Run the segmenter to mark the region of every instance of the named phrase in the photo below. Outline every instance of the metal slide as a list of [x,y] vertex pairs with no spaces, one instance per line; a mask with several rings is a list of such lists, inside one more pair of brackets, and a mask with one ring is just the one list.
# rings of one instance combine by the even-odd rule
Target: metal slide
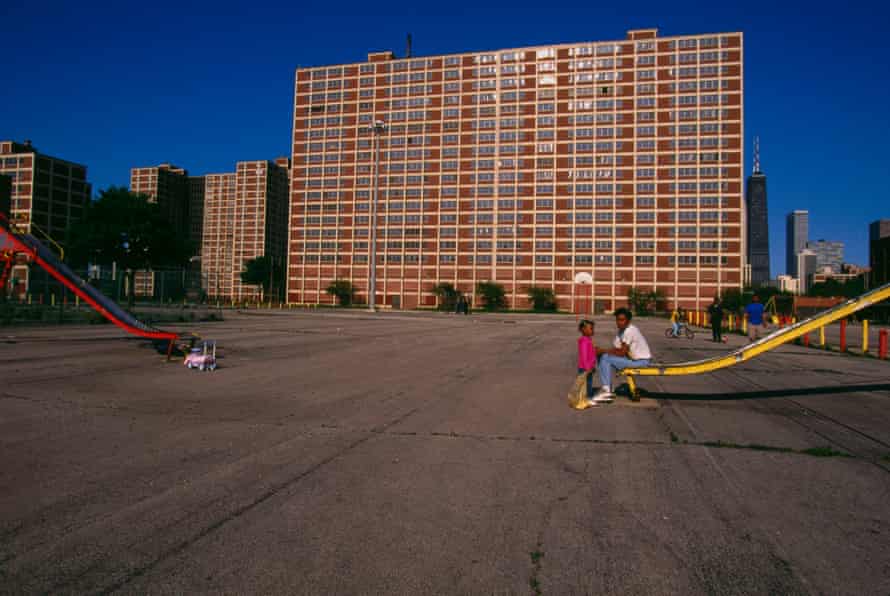
[[91,306],[104,317],[122,329],[132,334],[154,340],[168,340],[168,356],[179,334],[154,328],[140,321],[85,281],[59,260],[52,251],[30,234],[19,234],[13,231],[5,217],[0,213],[0,232],[5,233],[16,251],[28,254],[35,263],[44,269],[57,280]]
[[638,398],[638,391],[635,381],[636,376],[676,376],[707,373],[738,364],[754,358],[829,324],[845,318],[858,311],[890,298],[890,284],[886,284],[856,298],[851,299],[814,316],[778,330],[759,340],[730,353],[702,360],[681,363],[649,366],[641,368],[629,368],[621,371],[627,378],[632,398]]

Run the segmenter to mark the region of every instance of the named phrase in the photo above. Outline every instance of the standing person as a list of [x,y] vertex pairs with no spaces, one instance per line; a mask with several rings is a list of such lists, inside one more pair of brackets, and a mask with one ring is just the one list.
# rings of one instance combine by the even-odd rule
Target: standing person
[[593,321],[584,319],[579,322],[579,331],[581,335],[578,339],[578,374],[586,374],[587,394],[588,401],[592,399],[594,395],[593,380],[593,374],[596,368],[597,362],[596,348],[592,340],[595,327]]
[[631,324],[633,314],[626,308],[618,308],[614,314],[616,319],[617,333],[613,341],[613,348],[605,352],[599,363],[599,373],[601,386],[591,401],[595,403],[609,403],[613,401],[614,395],[612,384],[613,371],[618,372],[627,368],[643,367],[648,365],[652,357],[651,351],[647,342],[638,328]]
[[746,306],[745,311],[748,318],[748,331],[749,341],[752,342],[760,338],[760,327],[764,326],[764,320],[763,316],[764,310],[764,306],[760,303],[759,296],[755,294],[752,298],[752,302]]
[[716,295],[711,305],[709,305],[708,310],[712,331],[712,341],[717,342],[722,342],[722,332],[723,308],[719,298]]

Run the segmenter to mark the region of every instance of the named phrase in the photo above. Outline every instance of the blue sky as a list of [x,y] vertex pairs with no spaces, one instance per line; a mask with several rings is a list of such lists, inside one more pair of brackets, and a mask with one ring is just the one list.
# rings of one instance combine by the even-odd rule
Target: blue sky
[[621,39],[629,28],[658,27],[664,35],[736,30],[745,32],[746,168],[750,171],[751,137],[760,135],[763,170],[768,175],[773,275],[784,271],[784,215],[792,209],[810,209],[810,237],[846,241],[848,262],[867,263],[867,222],[890,215],[890,169],[886,141],[890,136],[890,15],[880,3],[663,3],[514,2],[389,3],[378,9],[374,3],[176,2],[160,0],[138,6],[125,2],[5,2],[0,9],[0,34],[4,47],[4,82],[0,97],[0,138],[31,139],[41,151],[86,164],[95,188],[127,184],[129,167],[170,161],[197,174],[231,170],[236,161],[288,155],[291,129],[293,70],[296,66],[361,61],[369,50],[393,49],[401,56],[407,31],[413,34],[415,55],[504,48],[545,43]]

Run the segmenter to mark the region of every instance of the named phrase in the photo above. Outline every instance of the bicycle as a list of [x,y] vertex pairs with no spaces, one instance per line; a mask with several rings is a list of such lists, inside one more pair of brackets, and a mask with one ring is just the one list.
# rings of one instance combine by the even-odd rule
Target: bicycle
[[686,338],[690,340],[694,339],[695,334],[693,330],[687,325],[684,323],[680,323],[678,333],[675,337],[673,331],[673,327],[670,327],[665,330],[665,336],[669,338],[678,337],[684,334]]

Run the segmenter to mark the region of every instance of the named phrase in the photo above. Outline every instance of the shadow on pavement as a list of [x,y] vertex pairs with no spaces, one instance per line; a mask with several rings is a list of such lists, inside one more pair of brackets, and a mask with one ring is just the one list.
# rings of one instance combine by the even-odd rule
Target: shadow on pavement
[[861,392],[884,391],[890,391],[890,383],[873,384],[847,385],[815,387],[796,389],[763,390],[743,392],[725,393],[691,394],[643,391],[643,395],[652,399],[686,401],[727,401],[813,396]]

